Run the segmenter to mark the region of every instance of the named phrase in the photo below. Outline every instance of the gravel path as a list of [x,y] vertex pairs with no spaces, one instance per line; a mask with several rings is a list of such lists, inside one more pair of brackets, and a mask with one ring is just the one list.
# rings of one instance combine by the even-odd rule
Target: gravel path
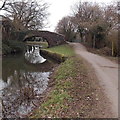
[[98,77],[99,82],[105,93],[109,99],[111,103],[110,105],[111,105],[112,110],[115,117],[118,118],[118,64],[115,63],[101,56],[88,52],[84,46],[79,43],[68,43],[73,46],[77,55],[82,57],[83,58],[89,63],[91,64],[94,69],[95,72],[97,77]]

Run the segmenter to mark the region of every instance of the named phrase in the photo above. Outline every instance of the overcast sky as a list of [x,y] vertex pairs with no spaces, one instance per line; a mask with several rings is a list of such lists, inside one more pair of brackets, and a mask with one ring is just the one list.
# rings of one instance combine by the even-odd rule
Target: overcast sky
[[[42,0],[44,2],[47,2],[50,6],[48,10],[48,11],[50,14],[49,18],[48,19],[48,25],[47,25],[48,27],[43,30],[55,31],[54,30],[56,26],[60,19],[61,21],[62,17],[69,15],[71,14],[69,13],[72,13],[71,7],[76,3],[78,3],[80,0]],[[106,4],[111,2],[112,1],[117,1],[115,0],[82,0],[80,1],[83,2],[87,1],[90,2],[102,3]],[[38,2],[41,1],[41,0],[37,0]],[[0,0],[1,1],[2,1],[4,0]]]
[[[72,6],[80,0],[44,0],[50,4],[49,11],[50,15],[48,21],[49,19],[49,28],[44,28],[47,30],[54,31],[55,27],[60,19],[63,19],[61,18],[70,14],[72,10],[71,11],[71,6]],[[106,4],[111,2],[111,0],[81,0],[82,2],[86,1],[91,2],[103,3]]]

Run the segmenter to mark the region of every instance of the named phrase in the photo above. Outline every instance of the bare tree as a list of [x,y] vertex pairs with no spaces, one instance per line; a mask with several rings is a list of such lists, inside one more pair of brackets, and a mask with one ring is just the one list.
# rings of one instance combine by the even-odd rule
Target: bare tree
[[94,4],[89,2],[80,2],[76,4],[75,3],[73,10],[73,15],[72,20],[71,20],[75,27],[76,27],[77,31],[80,35],[81,42],[82,41],[86,41],[82,39],[85,38],[85,33],[87,32],[88,35],[88,31],[93,33],[92,28],[93,30],[93,27],[101,21],[103,20],[103,11],[99,5],[98,4]]
[[118,49],[118,35],[119,27],[119,23],[118,18],[119,20],[118,16],[119,18],[119,3],[114,2],[114,3],[107,6],[106,7],[104,10],[105,15],[104,20],[105,18],[106,23],[108,26],[108,28],[106,30],[107,35],[107,39],[110,44],[110,46],[112,50],[112,56],[115,56],[120,53]]
[[41,3],[43,2],[38,3],[38,2],[34,0],[30,1],[31,0],[23,1],[25,0],[19,1],[12,0],[14,1],[7,3],[5,7],[4,8],[5,12],[6,10],[7,12],[6,16],[13,20],[14,25],[15,25],[18,30],[29,29],[42,29],[44,25],[44,21],[45,21],[48,15],[47,8],[48,8],[48,4],[46,3]]
[[114,4],[111,4],[105,7],[104,10],[104,20],[108,26],[108,28],[106,32],[108,31],[109,34],[109,31],[113,30],[111,29],[116,29],[116,28],[118,25],[118,15],[119,15],[118,11],[118,7],[117,3],[112,3]]
[[[103,46],[107,43],[105,43],[105,38],[109,33],[111,30],[112,29],[116,29],[116,28],[118,25],[118,16],[117,5],[116,3],[108,5],[102,6],[98,4],[94,4],[89,2],[79,2],[78,4],[74,5],[73,13],[72,22],[76,28],[78,32],[80,35],[82,41],[83,38],[85,34],[85,32],[87,33],[86,35],[87,37],[89,33],[91,36],[91,42],[90,40],[90,36],[89,39],[86,41],[90,41],[91,45],[98,48]],[[87,29],[87,31],[84,30]]]
[[100,6],[98,4],[94,4],[87,2],[82,2],[84,3],[79,2],[79,3],[74,5],[73,17],[74,19],[73,20],[74,24],[77,24],[78,26],[82,24],[83,26],[87,26],[88,24],[88,26],[101,19],[102,19],[102,14],[103,16]]
[[1,5],[0,10],[2,10],[4,8],[7,1],[8,0],[4,0],[2,6]]
[[74,29],[75,31],[74,26],[71,21],[71,17],[67,16],[68,17],[63,17],[58,23],[55,31],[59,33],[64,35],[67,41],[72,41],[74,39],[75,35]]

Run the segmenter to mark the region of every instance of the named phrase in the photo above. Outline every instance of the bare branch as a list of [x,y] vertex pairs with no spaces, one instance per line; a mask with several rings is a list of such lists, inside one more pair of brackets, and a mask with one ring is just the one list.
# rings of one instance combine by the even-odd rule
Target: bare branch
[[5,7],[7,0],[4,0],[3,4],[0,9],[1,10]]
[[[44,19],[45,21],[48,15],[47,8],[48,8],[48,4],[46,3],[43,4],[41,3],[38,4],[36,1],[31,1],[29,0],[25,2],[23,0],[20,2],[21,1],[13,2],[9,2],[4,9],[5,10],[7,11],[7,16],[11,18],[13,20],[14,24],[17,24],[14,26],[18,27],[18,29],[34,29],[33,26],[35,26],[35,30],[37,27],[37,29],[41,29],[44,25]],[[32,28],[31,27],[32,25]]]

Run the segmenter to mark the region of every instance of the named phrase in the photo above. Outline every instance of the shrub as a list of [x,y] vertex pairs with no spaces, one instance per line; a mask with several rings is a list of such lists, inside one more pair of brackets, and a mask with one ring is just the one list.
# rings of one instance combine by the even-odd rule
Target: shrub
[[12,53],[19,53],[24,51],[25,47],[24,43],[19,41],[8,40],[7,42],[3,42],[2,45],[2,54],[6,54],[5,55]]
[[2,46],[2,54],[7,55],[5,54],[10,54],[11,53],[11,49],[8,45],[3,43]]

